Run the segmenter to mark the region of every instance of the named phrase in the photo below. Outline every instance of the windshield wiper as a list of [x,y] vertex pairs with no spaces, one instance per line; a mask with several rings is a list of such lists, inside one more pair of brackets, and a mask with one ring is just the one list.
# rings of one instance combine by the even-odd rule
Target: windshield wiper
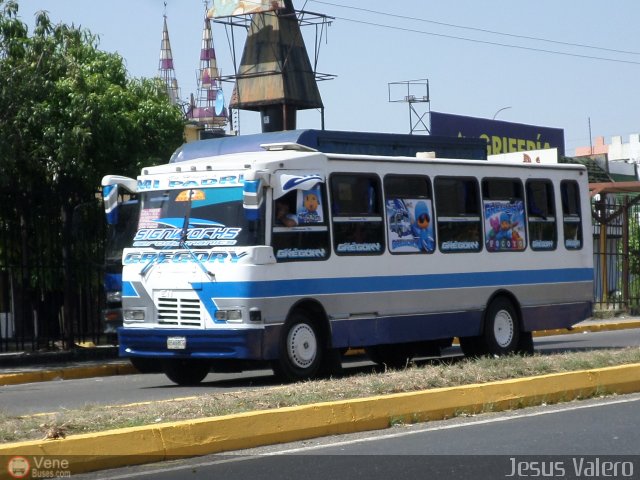
[[187,241],[191,210],[192,204],[192,199],[193,191],[192,188],[189,192],[188,203],[186,211],[184,218],[183,225],[180,237],[179,245],[190,253],[191,256],[201,269],[210,279],[215,280],[215,274],[209,271],[204,264],[191,249],[186,242]]
[[[192,203],[193,190],[189,190],[188,203],[183,222],[182,230],[181,231],[178,246],[187,250],[194,261],[210,279],[215,280],[215,274],[209,271],[204,264],[187,244],[188,230],[189,226]],[[140,276],[144,276],[154,265],[161,262],[162,254],[159,254],[145,265],[140,272]],[[169,245],[163,247],[163,251],[172,247]]]
[[[158,253],[155,257],[144,266],[139,273],[141,275],[140,276],[144,277],[146,273],[150,270],[151,267],[157,263],[160,263],[160,259],[163,257],[162,253]],[[162,250],[166,250],[170,248],[170,246],[166,246],[162,248]]]

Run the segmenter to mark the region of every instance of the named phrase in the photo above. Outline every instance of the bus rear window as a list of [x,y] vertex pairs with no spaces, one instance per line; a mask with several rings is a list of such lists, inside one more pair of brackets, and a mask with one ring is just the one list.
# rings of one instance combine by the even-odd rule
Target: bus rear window
[[532,250],[555,250],[557,243],[557,234],[554,191],[552,181],[543,179],[532,179],[526,182],[527,209],[530,244]]
[[565,248],[570,249],[582,249],[582,225],[579,189],[577,182],[573,181],[561,181],[561,193],[563,213],[563,227]]

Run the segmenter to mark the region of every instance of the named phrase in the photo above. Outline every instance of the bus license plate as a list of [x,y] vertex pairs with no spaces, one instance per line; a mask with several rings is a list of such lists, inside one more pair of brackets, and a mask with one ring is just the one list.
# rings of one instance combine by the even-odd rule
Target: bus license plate
[[167,337],[167,349],[172,350],[179,350],[186,349],[186,337],[182,336],[174,336],[170,337]]

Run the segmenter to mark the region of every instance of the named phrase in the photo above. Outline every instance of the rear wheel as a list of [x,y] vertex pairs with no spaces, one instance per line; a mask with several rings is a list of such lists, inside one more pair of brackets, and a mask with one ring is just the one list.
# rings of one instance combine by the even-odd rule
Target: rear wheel
[[534,353],[533,332],[526,332],[522,331],[524,332],[520,332],[520,338],[518,346],[518,352],[524,355],[531,355]]
[[520,323],[517,311],[510,300],[503,297],[497,297],[489,306],[486,312],[484,333],[483,336],[483,344],[485,352],[491,355],[503,355],[517,351],[520,338]]
[[164,372],[170,380],[179,385],[195,385],[200,383],[208,374],[210,369],[210,365],[208,362],[200,360],[184,359],[173,359],[165,361],[163,365]]
[[318,373],[323,360],[323,342],[318,329],[315,324],[304,312],[294,312],[285,324],[280,343],[279,356],[273,365],[273,369],[277,376],[287,381],[298,381],[314,378]]

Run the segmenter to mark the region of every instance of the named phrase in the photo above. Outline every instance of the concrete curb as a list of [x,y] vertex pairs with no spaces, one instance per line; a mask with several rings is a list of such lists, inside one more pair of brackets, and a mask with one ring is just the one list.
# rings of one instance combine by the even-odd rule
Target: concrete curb
[[133,374],[138,372],[129,362],[123,363],[73,367],[62,367],[54,369],[23,372],[4,374],[0,375],[0,386],[7,385],[13,385],[27,383],[60,380],[65,380],[108,376]]
[[7,458],[18,455],[25,457],[51,456],[68,460],[71,472],[76,473],[203,455],[337,434],[342,434],[386,428],[395,423],[413,423],[446,419],[463,413],[472,414],[488,411],[498,411],[535,405],[568,401],[601,393],[630,393],[640,391],[640,364],[628,365],[502,381],[488,384],[480,384],[325,403],[147,426],[114,430],[99,433],[71,436],[64,440],[34,441],[0,445],[0,456]]
[[534,337],[539,337],[559,335],[573,334],[593,332],[611,331],[640,328],[640,321],[632,320],[634,321],[628,321],[616,323],[593,323],[581,325],[577,325],[569,329],[562,329],[546,330],[534,332]]
[[[0,374],[0,386],[37,382],[99,377],[103,376],[126,375],[139,373],[128,361],[122,363],[91,366],[67,367],[62,367],[54,369],[14,373]],[[640,321],[633,321],[616,322],[607,322],[578,325],[570,329],[561,329],[534,332],[535,337],[606,331],[640,328]],[[358,350],[353,352],[363,354],[365,350]]]

